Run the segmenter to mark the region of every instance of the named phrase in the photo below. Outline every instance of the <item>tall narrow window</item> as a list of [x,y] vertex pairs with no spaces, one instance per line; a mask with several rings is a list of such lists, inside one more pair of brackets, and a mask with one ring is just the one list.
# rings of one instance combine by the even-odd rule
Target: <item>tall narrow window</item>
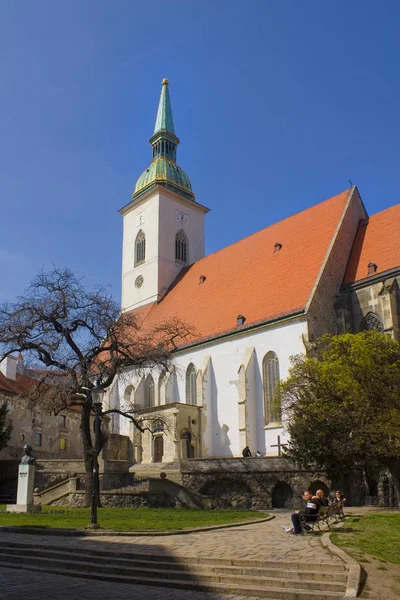
[[188,241],[186,235],[182,229],[176,234],[175,243],[175,259],[183,263],[188,263]]
[[135,245],[135,266],[140,264],[144,262],[145,260],[145,254],[146,244],[145,235],[144,233],[141,229],[137,235]]
[[159,405],[163,405],[167,403],[166,398],[166,372],[164,369],[160,375],[158,383],[158,403]]
[[280,422],[281,418],[281,415],[277,413],[273,403],[276,390],[277,383],[279,380],[279,361],[276,353],[271,351],[266,354],[263,361],[263,380],[264,402],[265,425],[274,422]]
[[154,406],[154,380],[150,373],[146,378],[145,383],[145,391],[144,389],[145,395],[144,393],[145,399],[144,397],[145,403],[145,407],[150,408]]
[[197,374],[195,366],[191,362],[187,368],[186,375],[186,404],[197,405],[197,391],[196,386]]

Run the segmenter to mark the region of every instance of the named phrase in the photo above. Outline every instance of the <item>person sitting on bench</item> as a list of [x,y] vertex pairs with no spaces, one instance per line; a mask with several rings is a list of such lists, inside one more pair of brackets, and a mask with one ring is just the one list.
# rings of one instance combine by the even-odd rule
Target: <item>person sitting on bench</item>
[[312,491],[306,490],[303,495],[303,499],[306,503],[305,509],[294,513],[291,516],[293,527],[292,535],[299,535],[301,532],[301,521],[304,516],[306,521],[314,521],[317,519],[319,511],[321,505],[320,501],[317,496],[313,496]]

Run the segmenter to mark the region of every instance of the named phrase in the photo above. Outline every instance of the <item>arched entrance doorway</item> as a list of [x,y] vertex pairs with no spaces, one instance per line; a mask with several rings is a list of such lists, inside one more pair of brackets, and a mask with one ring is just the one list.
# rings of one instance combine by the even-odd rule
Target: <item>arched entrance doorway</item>
[[163,452],[164,443],[163,436],[156,436],[154,439],[154,462],[162,462]]
[[278,482],[274,487],[272,493],[272,508],[292,508],[292,503],[293,492],[290,485],[284,482]]

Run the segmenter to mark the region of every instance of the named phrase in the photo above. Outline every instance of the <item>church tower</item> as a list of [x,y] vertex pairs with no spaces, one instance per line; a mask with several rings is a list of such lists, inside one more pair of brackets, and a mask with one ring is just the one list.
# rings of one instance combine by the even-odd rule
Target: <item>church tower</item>
[[204,257],[204,215],[210,210],[196,202],[189,178],[183,169],[176,163],[177,147],[180,141],[175,134],[167,79],[163,79],[161,93],[153,136],[150,139],[153,160],[148,168],[141,174],[136,183],[131,202],[119,211],[123,218],[122,296],[122,310],[126,311],[150,303],[160,301],[182,268]]

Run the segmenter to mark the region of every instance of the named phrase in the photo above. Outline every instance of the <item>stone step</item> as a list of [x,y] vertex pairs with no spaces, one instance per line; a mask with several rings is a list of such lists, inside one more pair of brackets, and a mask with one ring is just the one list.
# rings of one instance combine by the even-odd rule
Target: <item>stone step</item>
[[[309,569],[306,564],[301,568],[296,568],[280,567],[280,562],[274,563],[274,567],[261,567],[213,565],[193,563],[185,563],[185,558],[176,558],[173,565],[161,556],[156,559],[147,560],[145,556],[131,559],[121,558],[111,555],[102,560],[102,565],[113,565],[117,567],[148,569],[169,570],[173,567],[183,571],[190,571],[194,573],[206,572],[221,575],[273,578],[282,578],[286,580],[308,580],[341,583],[346,581],[347,573],[343,571],[326,572]],[[98,564],[99,554],[91,555],[82,551],[75,551],[72,558],[80,559],[87,564],[93,563]],[[55,558],[55,550],[35,547],[35,557]],[[0,549],[0,555],[20,556],[21,552],[20,548],[4,548]],[[57,558],[69,561],[72,557],[69,551],[57,550]]]
[[59,554],[79,556],[86,560],[92,558],[97,564],[99,559],[111,561],[138,561],[151,564],[160,563],[177,563],[191,569],[193,565],[201,565],[213,567],[231,567],[261,569],[265,568],[289,571],[319,572],[325,575],[329,573],[336,574],[347,574],[347,567],[342,563],[334,563],[328,560],[315,563],[310,566],[310,562],[280,561],[265,559],[249,559],[194,556],[175,556],[169,555],[125,552],[102,550],[92,550],[75,546],[69,547],[53,544],[40,545],[27,542],[13,542],[5,541],[1,543],[0,551],[10,548],[20,550],[31,550],[35,553],[39,551],[50,551],[53,558],[55,553]]
[[[241,585],[264,586],[283,588],[295,587],[297,589],[308,589],[330,591],[345,591],[346,581],[343,577],[341,581],[321,581],[304,579],[293,577],[289,579],[275,576],[269,577],[264,574],[259,576],[238,573],[232,570],[228,573],[222,574],[204,567],[203,571],[196,572],[192,569],[182,569],[179,562],[172,566],[165,563],[163,568],[162,564],[148,563],[146,567],[129,564],[125,565],[105,564],[101,562],[101,570],[103,574],[134,577],[147,577],[160,579],[191,580],[206,582],[214,582]],[[86,572],[97,568],[99,562],[94,560],[90,563],[87,559],[83,560],[77,556],[64,558],[59,552],[56,559],[51,553],[44,557],[45,552],[39,550],[35,551],[35,563],[39,566],[48,566],[52,568],[66,568]],[[0,551],[0,561],[5,560],[9,562],[20,563],[22,555],[16,550]]]
[[[187,564],[189,569],[192,564],[216,566],[225,566],[261,568],[276,568],[290,570],[298,570],[305,571],[310,570],[310,562],[297,562],[279,561],[268,559],[226,558],[222,558],[215,556],[174,556],[162,554],[147,554],[146,552],[140,553],[103,550],[92,550],[75,546],[70,547],[47,543],[42,545],[34,544],[27,542],[8,542],[6,541],[1,543],[1,548],[16,548],[22,550],[32,550],[45,549],[53,552],[74,554],[74,556],[80,555],[84,558],[92,557],[97,561],[99,557],[111,560],[118,560],[122,559],[130,561],[134,560],[157,562],[166,563],[176,562],[178,559],[180,564]],[[347,566],[340,562],[337,563],[328,560],[315,563],[311,567],[312,571],[339,573],[347,572]]]
[[[196,580],[182,580],[148,577],[141,575],[136,576],[108,574],[102,572],[88,571],[78,571],[69,567],[69,563],[63,563],[63,567],[46,566],[28,563],[22,560],[18,563],[1,561],[2,566],[6,568],[21,568],[28,570],[97,580],[131,584],[167,587],[179,589],[188,589],[202,591],[215,591],[221,594],[233,594],[254,597],[267,598],[271,600],[321,600],[321,591],[311,590],[312,589],[281,588],[265,586],[223,583],[215,582],[203,582]],[[323,600],[343,600],[343,592],[323,590]],[[101,571],[103,566],[99,562],[96,566]]]

